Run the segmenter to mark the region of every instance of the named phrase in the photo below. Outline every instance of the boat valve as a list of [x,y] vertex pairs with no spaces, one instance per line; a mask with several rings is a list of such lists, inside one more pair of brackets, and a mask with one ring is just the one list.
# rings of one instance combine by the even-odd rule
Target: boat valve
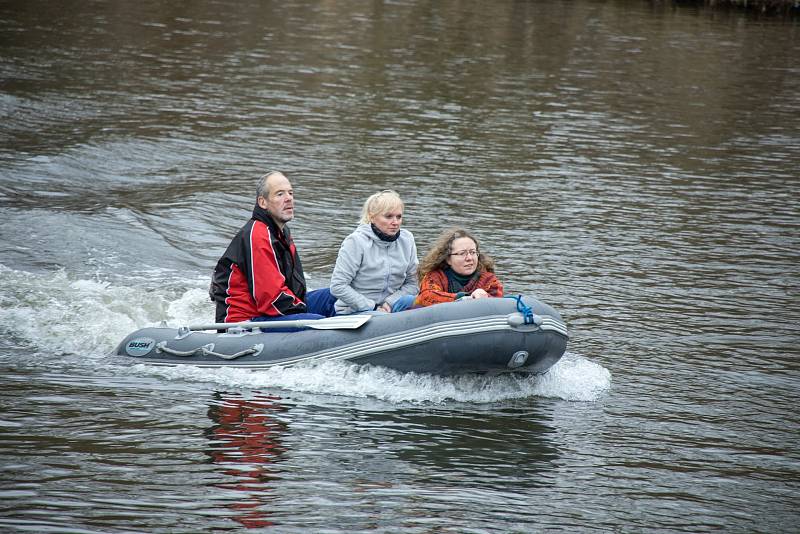
[[510,368],[517,368],[525,364],[529,355],[528,351],[516,351],[512,356],[507,365]]

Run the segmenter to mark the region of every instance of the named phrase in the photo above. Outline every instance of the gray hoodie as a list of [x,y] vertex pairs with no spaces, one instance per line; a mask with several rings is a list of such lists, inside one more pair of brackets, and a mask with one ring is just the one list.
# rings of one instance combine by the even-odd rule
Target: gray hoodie
[[379,239],[372,230],[370,225],[362,223],[342,242],[332,276],[330,287],[331,292],[337,299],[335,306],[337,314],[369,311],[385,302],[392,306],[402,295],[416,295],[418,291],[417,272],[418,262],[415,241],[412,232],[401,229],[399,237],[394,242],[386,242]]

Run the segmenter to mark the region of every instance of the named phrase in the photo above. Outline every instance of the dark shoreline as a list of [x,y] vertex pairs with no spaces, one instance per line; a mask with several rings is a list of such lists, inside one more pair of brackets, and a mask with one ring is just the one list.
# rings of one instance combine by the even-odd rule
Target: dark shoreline
[[713,9],[729,9],[768,15],[785,16],[795,16],[800,15],[800,0],[673,0],[676,5],[683,6],[703,6]]

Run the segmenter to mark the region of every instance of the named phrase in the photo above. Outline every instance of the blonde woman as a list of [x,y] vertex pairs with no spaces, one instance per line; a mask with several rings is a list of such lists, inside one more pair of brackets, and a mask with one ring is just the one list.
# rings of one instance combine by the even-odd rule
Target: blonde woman
[[420,290],[413,306],[427,306],[439,303],[450,302],[464,298],[474,299],[503,296],[503,286],[494,273],[494,260],[480,251],[476,238],[462,228],[451,228],[443,232],[420,263],[418,274],[420,281]]
[[375,311],[390,312],[402,311],[410,305],[418,290],[417,277],[418,262],[415,241],[412,233],[401,228],[404,208],[404,204],[397,193],[391,190],[384,190],[369,197],[363,205],[360,225],[342,242],[332,276],[330,289],[333,296],[337,298],[335,306],[336,314],[346,314]]

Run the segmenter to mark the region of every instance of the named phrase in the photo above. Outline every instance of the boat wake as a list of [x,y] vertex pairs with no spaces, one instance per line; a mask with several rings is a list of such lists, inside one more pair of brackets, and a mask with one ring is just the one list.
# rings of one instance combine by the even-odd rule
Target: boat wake
[[317,365],[253,370],[229,368],[203,368],[184,366],[160,367],[137,364],[132,369],[139,374],[158,376],[170,380],[191,380],[228,388],[261,390],[277,388],[288,391],[328,395],[375,398],[393,403],[436,404],[450,402],[492,403],[506,400],[533,397],[547,397],[573,401],[593,401],[598,399],[610,388],[611,376],[607,369],[579,355],[567,352],[562,359],[545,374],[536,376],[511,375],[442,377],[415,373],[402,373],[381,367],[363,366],[337,361],[324,362]]
[[113,283],[107,280],[74,278],[63,270],[41,273],[19,272],[0,264],[0,276],[8,285],[0,297],[0,326],[4,339],[0,351],[3,360],[16,360],[15,364],[50,368],[100,371],[123,377],[127,374],[156,377],[171,381],[209,384],[212,389],[273,389],[322,395],[374,398],[394,403],[494,402],[531,397],[544,397],[575,401],[592,401],[600,398],[610,388],[611,374],[606,368],[581,355],[569,352],[543,376],[480,376],[442,377],[412,373],[401,373],[380,367],[360,366],[345,362],[325,362],[317,365],[253,370],[229,368],[164,367],[119,365],[109,354],[126,334],[132,330],[165,322],[170,325],[188,324],[212,316],[213,309],[206,293],[207,279],[177,280],[173,273],[150,272],[127,276],[122,282]]

